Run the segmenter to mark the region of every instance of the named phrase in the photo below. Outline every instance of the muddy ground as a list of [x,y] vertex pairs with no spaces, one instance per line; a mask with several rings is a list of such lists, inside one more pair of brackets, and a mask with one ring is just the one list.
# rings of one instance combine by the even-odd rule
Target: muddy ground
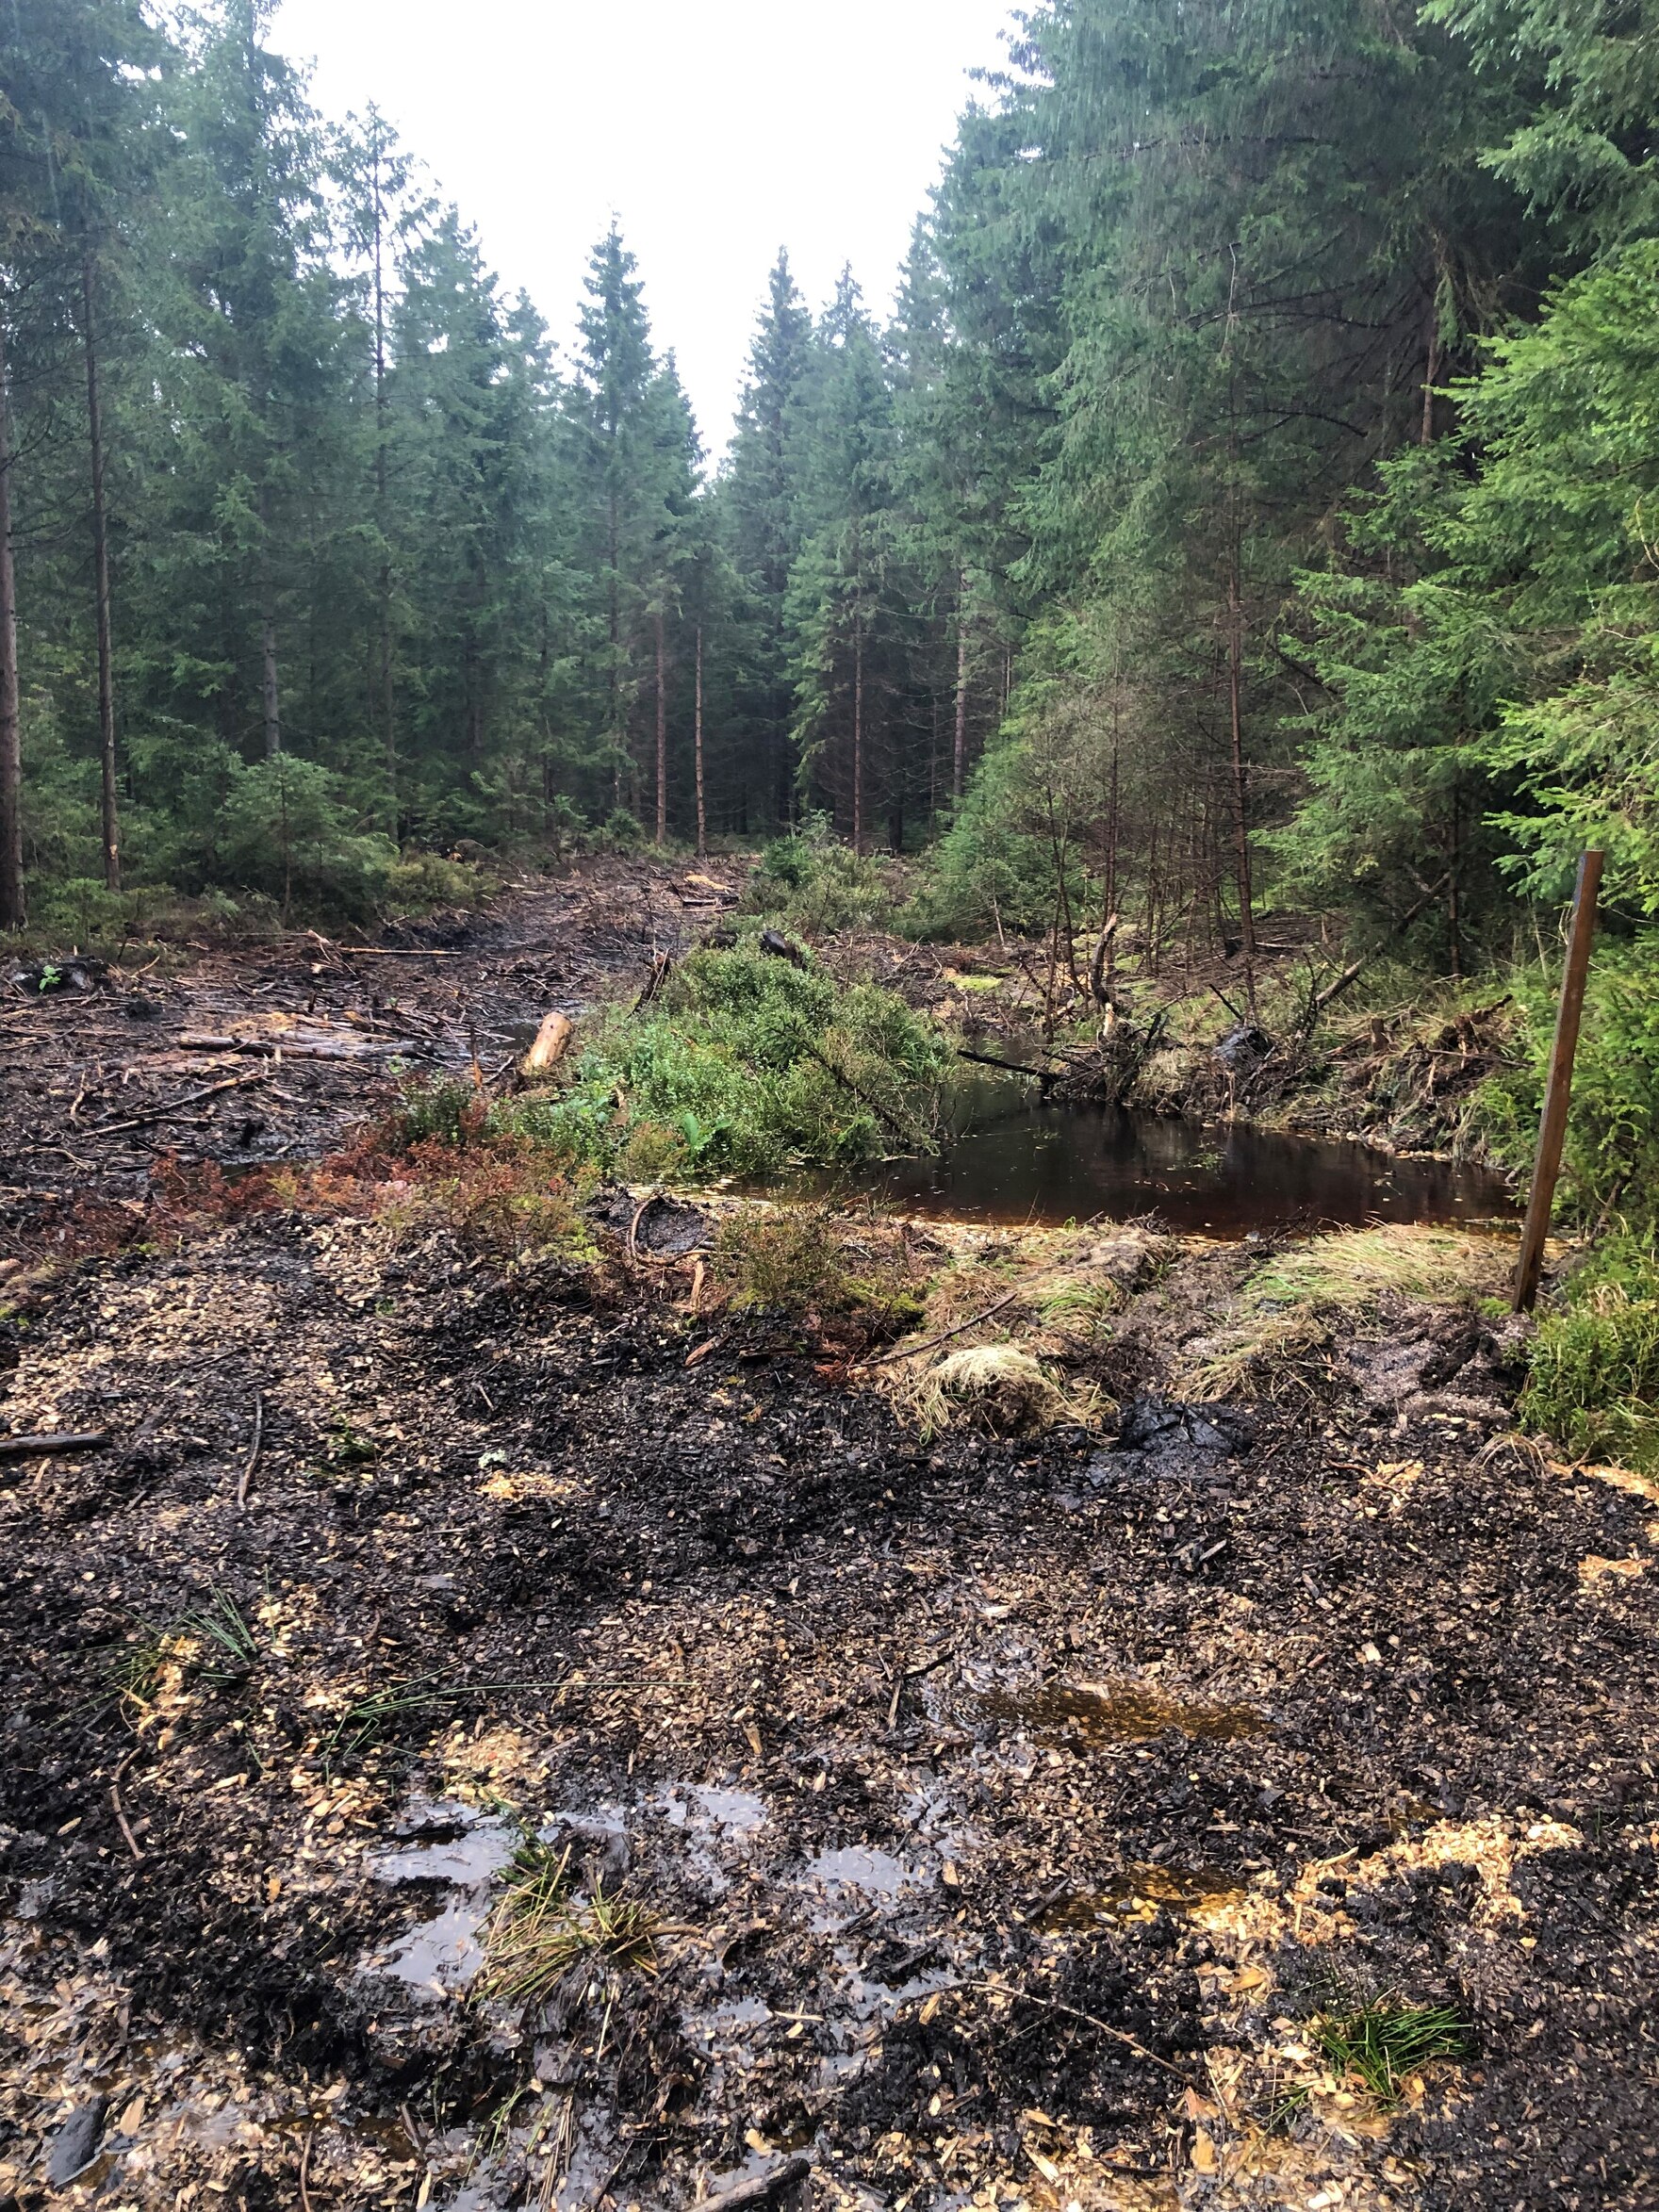
[[[1224,1323],[1250,1256],[1239,1247],[1172,1245],[1116,1299],[1095,1378],[1124,1410],[1099,1433],[923,1434],[882,1391],[788,1326],[696,1311],[695,1259],[507,1268],[428,1222],[276,1210],[144,1236],[41,1282],[8,1324],[0,1424],[111,1432],[109,1450],[0,1463],[7,1659],[0,2204],[279,2207],[682,2206],[753,2182],[818,2207],[1641,2207],[1659,2204],[1654,1639],[1659,1495],[1516,1447],[1502,1423],[1505,1346],[1470,1319],[1397,1303],[1361,1318],[1267,1399],[1172,1426],[1150,1408],[1184,1340]],[[156,981],[163,1053],[127,1084],[113,996],[8,1014],[7,1173],[31,1268],[77,1199],[141,1206],[147,1151],[96,1152],[86,1134],[140,1083],[148,1105],[247,1072],[266,1080],[169,1142],[315,1150],[371,1097],[382,1059],[212,1057],[180,1034],[271,1040],[243,1000],[335,1043],[386,986],[315,977],[291,946]],[[697,925],[642,874],[523,893],[430,985],[400,982],[396,1027],[454,1065],[510,1052],[518,1024],[642,975],[663,929]],[[495,1991],[481,1955],[512,1852],[540,1835],[563,1855],[575,1912],[620,1899],[642,1915],[626,1958],[580,1958],[544,2001]],[[1454,2009],[1462,2043],[1379,2104],[1321,2058],[1316,2022],[1376,1996]],[[19,1062],[24,1020],[52,1024],[52,1057]],[[229,1114],[268,1117],[246,1146]]]

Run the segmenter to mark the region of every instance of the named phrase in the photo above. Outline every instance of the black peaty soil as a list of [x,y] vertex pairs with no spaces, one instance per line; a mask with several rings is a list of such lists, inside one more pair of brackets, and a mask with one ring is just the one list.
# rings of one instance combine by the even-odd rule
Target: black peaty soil
[[[90,1264],[18,1334],[11,1424],[111,1429],[108,1454],[9,1466],[4,1512],[8,2050],[0,2183],[19,2206],[45,2204],[45,2159],[66,2116],[107,2097],[94,2181],[114,2204],[274,2205],[322,2205],[670,2203],[803,2146],[823,2204],[1637,2206],[1659,2202],[1653,1650],[1652,1499],[1586,1476],[1569,1479],[1447,1420],[1401,1424],[1333,1382],[1298,1423],[1269,1410],[1189,1464],[1104,1450],[1090,1437],[919,1439],[879,1397],[790,1352],[788,1331],[704,1333],[674,1307],[683,1272],[596,1305],[591,1278],[553,1265],[512,1275],[370,1225],[271,1217],[163,1253]],[[493,1860],[456,1861],[526,1829],[570,1842],[581,1884],[616,1884],[658,1916],[658,1973],[579,1974],[544,2010],[479,2002],[462,1987]],[[1453,2007],[1467,2027],[1463,2059],[1429,2068],[1392,2115],[1320,2078],[1307,2038],[1322,2010],[1375,1996]],[[140,1702],[115,1695],[110,1656],[172,1624]],[[228,1598],[252,1630],[256,1655],[239,1662],[185,1619]],[[398,1970],[451,1942],[424,1990]]]

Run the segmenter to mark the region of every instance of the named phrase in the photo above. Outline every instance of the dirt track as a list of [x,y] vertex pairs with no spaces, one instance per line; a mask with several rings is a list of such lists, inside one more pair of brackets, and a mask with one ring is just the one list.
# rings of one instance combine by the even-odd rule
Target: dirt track
[[[1076,1430],[1024,1443],[951,1432],[931,1445],[776,1327],[697,1321],[680,1270],[504,1270],[435,1230],[277,1213],[90,1261],[8,1328],[10,1428],[107,1427],[114,1450],[6,1469],[5,2112],[0,2203],[303,2207],[681,2204],[804,2155],[812,2205],[1637,2207],[1659,2204],[1653,1649],[1659,1499],[1499,1450],[1421,1397],[1402,1418],[1332,1363],[1289,1415],[1265,1407],[1209,1450],[1116,1451]],[[505,1856],[527,1829],[570,1843],[581,1876],[638,1899],[658,1920],[657,1973],[579,1975],[546,2011],[477,2001],[475,1942]],[[503,920],[435,1051],[466,1061],[468,1022],[501,1035],[651,948],[645,920],[580,927],[558,892]],[[1464,2061],[1430,2067],[1392,2115],[1321,2077],[1308,2024],[1339,1998],[1387,1993],[1454,2006],[1470,2029]],[[1240,1258],[1211,1247],[1133,1298],[1115,1328],[1120,1395],[1156,1389],[1172,1335],[1227,1307]],[[337,1128],[379,1069],[325,1060],[322,1109],[267,1139]],[[1396,1309],[1371,1331],[1427,1376],[1445,1335],[1435,1315]],[[111,1678],[145,1624],[174,1630],[140,1706]],[[186,1620],[228,1599],[252,1631],[253,1655],[235,1663]],[[91,2165],[58,2200],[43,2178],[65,2125],[81,2128]],[[198,1024],[219,972],[176,983],[175,1027]]]

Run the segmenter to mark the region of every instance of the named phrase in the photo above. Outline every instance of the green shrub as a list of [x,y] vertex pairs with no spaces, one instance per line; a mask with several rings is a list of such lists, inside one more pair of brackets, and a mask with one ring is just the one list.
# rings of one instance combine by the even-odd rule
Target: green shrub
[[1624,1237],[1601,1249],[1569,1286],[1567,1307],[1544,1319],[1531,1347],[1529,1377],[1518,1407],[1524,1425],[1551,1438],[1575,1458],[1611,1458],[1648,1472],[1659,1468],[1659,1255],[1652,1247]]
[[382,896],[383,910],[390,916],[421,915],[442,909],[475,906],[491,888],[483,868],[433,853],[405,854],[388,868]]
[[[1586,996],[1565,1159],[1564,1205],[1585,1221],[1608,1214],[1643,1232],[1659,1225],[1659,932],[1649,931],[1623,944],[1603,939],[1597,948]],[[1536,970],[1516,984],[1526,1015],[1519,1065],[1487,1086],[1482,1107],[1492,1148],[1510,1165],[1526,1166],[1533,1156],[1553,1031],[1556,982]]]
[[713,1254],[715,1274],[732,1286],[735,1307],[827,1319],[858,1315],[878,1318],[884,1334],[897,1334],[919,1325],[926,1309],[927,1278],[914,1270],[902,1245],[873,1228],[868,1237],[849,1237],[842,1233],[842,1209],[827,1204],[790,1208],[746,1207],[726,1218],[717,1233]]
[[827,817],[814,814],[798,830],[765,846],[743,899],[745,910],[782,924],[811,938],[887,925],[894,911],[894,895],[880,863],[836,839]]
[[694,1176],[772,1173],[791,1164],[843,1165],[927,1145],[931,1122],[925,1092],[944,1071],[944,1047],[933,1030],[892,994],[868,984],[841,985],[813,962],[798,967],[748,946],[695,953],[674,971],[657,1003],[640,1014],[613,1010],[579,1055],[565,1089],[499,1108],[524,1133],[580,1161]]

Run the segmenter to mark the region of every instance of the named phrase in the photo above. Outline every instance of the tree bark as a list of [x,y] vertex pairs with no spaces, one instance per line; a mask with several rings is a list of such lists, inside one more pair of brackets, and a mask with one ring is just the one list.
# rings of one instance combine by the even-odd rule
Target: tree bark
[[855,854],[862,850],[863,742],[863,697],[864,690],[862,629],[861,616],[855,610],[854,628],[854,702],[852,804],[852,844]]
[[[269,564],[269,544],[261,552],[261,628],[262,711],[265,757],[270,761],[281,756],[282,742],[275,595]],[[269,502],[267,489],[261,485],[258,516],[269,539]]]
[[703,629],[699,622],[696,634],[695,718],[695,761],[697,831],[697,854],[699,860],[707,856],[704,757]]
[[666,843],[667,795],[665,624],[663,612],[659,607],[654,617],[656,698],[656,819],[655,841],[659,848]]
[[958,607],[958,634],[953,763],[953,796],[959,802],[962,799],[965,784],[968,694],[968,647],[966,624],[966,576],[961,579]]
[[391,581],[388,499],[388,398],[386,386],[384,265],[385,214],[377,125],[373,177],[373,283],[375,332],[374,393],[376,430],[376,491],[377,519],[382,541],[382,559],[379,577],[381,676],[385,753],[390,835],[397,841],[400,829],[399,777],[396,734],[396,706],[392,644]]
[[9,431],[8,393],[4,324],[0,321],[0,926],[21,928],[26,921],[23,863],[21,746],[15,574],[10,505],[11,451]]
[[1247,1000],[1254,1017],[1256,943],[1248,819],[1248,782],[1243,742],[1241,697],[1242,673],[1242,614],[1238,533],[1235,522],[1229,568],[1229,721],[1237,875],[1241,942],[1246,965]]
[[122,888],[116,772],[116,736],[112,657],[109,571],[100,382],[94,321],[94,288],[91,254],[87,254],[82,262],[83,342],[87,376],[89,437],[92,500],[95,611],[101,756],[101,811],[106,887],[113,893]]

